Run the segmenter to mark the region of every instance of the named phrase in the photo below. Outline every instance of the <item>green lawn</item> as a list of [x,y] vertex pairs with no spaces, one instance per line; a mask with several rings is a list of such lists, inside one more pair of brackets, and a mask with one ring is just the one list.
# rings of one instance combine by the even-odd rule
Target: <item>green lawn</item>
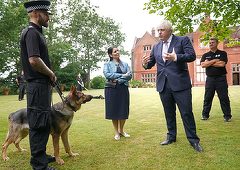
[[[239,98],[240,86],[229,87],[229,93],[231,102],[232,114],[232,122],[224,122],[222,113],[217,96],[215,96],[209,120],[205,121],[200,121],[204,94],[204,87],[192,88],[193,98],[193,110],[195,117],[197,128],[197,133],[201,140],[200,143],[205,152],[200,153],[194,150],[190,145],[186,137],[179,113],[177,113],[178,134],[177,138],[177,142],[167,146],[160,146],[159,143],[165,140],[167,131],[164,115],[158,92],[153,88],[137,88],[130,89],[130,115],[125,126],[125,131],[132,136],[129,138],[121,138],[118,142],[114,138],[114,131],[111,120],[105,120],[104,107],[104,100],[94,99],[90,102],[83,104],[81,110],[76,112],[72,126],[69,133],[70,137],[70,144],[71,148],[74,153],[79,153],[79,157],[70,157],[65,152],[60,141],[60,156],[65,162],[64,166],[53,163],[49,165],[61,170],[96,169],[112,169],[161,169],[165,170],[180,169],[184,170],[189,169],[217,169],[240,169],[240,100]],[[30,156],[28,136],[19,144],[24,148],[28,150],[27,152],[19,152],[12,143],[7,152],[10,159],[8,162],[0,161],[0,169],[13,170],[31,170],[29,163]],[[8,122],[7,118],[10,113],[22,108],[26,107],[26,100],[22,101],[18,101],[18,95],[2,96],[0,98],[0,123],[1,127],[0,132],[0,142],[4,144],[8,129]],[[104,90],[94,90],[84,91],[85,94],[98,95],[104,95]],[[47,154],[53,154],[51,135],[47,147]],[[61,100],[57,93],[53,93],[53,102],[55,103]],[[64,92],[65,96],[69,92]]]

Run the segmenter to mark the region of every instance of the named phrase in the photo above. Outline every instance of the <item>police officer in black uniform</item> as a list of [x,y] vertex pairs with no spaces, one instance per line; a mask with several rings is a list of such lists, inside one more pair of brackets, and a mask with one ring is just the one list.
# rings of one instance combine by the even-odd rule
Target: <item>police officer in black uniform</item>
[[27,112],[29,124],[29,137],[31,153],[31,157],[30,164],[34,170],[56,170],[48,165],[49,162],[55,161],[55,157],[46,154],[46,144],[47,144],[51,127],[50,122],[51,96],[50,85],[50,81],[54,82],[57,80],[55,76],[50,67],[50,63],[47,46],[43,35],[42,34],[42,26],[48,27],[49,13],[50,1],[46,0],[39,1],[38,0],[34,1],[25,2],[24,5],[28,12],[30,17],[30,23],[28,27],[23,30],[22,35],[20,42],[22,63],[25,77],[28,82],[27,91]]
[[25,86],[25,82],[24,71],[22,71],[20,75],[18,75],[15,81],[16,81],[19,87],[19,101],[24,100]]
[[218,50],[217,45],[218,47],[218,39],[214,37],[211,37],[209,43],[210,51],[204,54],[203,55],[201,59],[201,66],[206,69],[206,73],[207,77],[205,87],[205,93],[204,102],[201,121],[202,120],[207,120],[209,117],[209,113],[211,109],[213,97],[214,97],[215,91],[217,92],[221,107],[222,110],[224,115],[224,121],[226,122],[230,122],[232,117],[231,113],[230,102],[228,95],[228,86],[226,76],[227,71],[226,70],[225,66],[228,61],[227,54],[225,51]]
[[77,91],[82,91],[82,89],[84,86],[83,82],[81,78],[81,74],[79,73],[76,80],[77,80]]

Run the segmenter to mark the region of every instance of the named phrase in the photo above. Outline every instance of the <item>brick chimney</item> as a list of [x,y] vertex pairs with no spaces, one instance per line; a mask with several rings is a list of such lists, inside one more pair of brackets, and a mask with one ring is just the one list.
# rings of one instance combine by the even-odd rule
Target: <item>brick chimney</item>
[[152,31],[152,36],[155,37],[155,28],[153,26]]

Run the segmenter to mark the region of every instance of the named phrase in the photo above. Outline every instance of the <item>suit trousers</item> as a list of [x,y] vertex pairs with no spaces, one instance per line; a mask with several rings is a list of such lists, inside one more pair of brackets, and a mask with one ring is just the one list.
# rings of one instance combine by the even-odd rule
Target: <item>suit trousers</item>
[[48,140],[51,128],[50,119],[51,99],[51,95],[50,86],[48,83],[42,83],[36,82],[32,81],[34,82],[28,82],[27,91],[27,113],[29,124],[29,140],[30,144],[31,156],[30,164],[33,168],[35,170],[40,170],[45,169],[48,164],[48,161],[46,151],[46,147]]
[[210,77],[207,77],[205,87],[205,92],[203,108],[202,115],[206,117],[209,117],[209,113],[211,109],[212,103],[213,98],[216,90],[218,97],[220,101],[221,108],[223,112],[224,116],[224,118],[230,118],[232,117],[231,113],[230,102],[228,95],[228,86],[227,82],[226,75],[225,75],[214,78]]
[[171,88],[169,83],[167,79],[166,80],[165,85],[163,91],[159,92],[160,96],[164,109],[167,126],[168,130],[167,137],[168,140],[176,140],[177,133],[176,114],[176,103],[180,112],[183,123],[185,130],[186,136],[190,143],[199,143],[200,140],[196,133],[196,128],[194,116],[192,110],[192,95],[191,88],[185,90],[179,91],[173,91]]

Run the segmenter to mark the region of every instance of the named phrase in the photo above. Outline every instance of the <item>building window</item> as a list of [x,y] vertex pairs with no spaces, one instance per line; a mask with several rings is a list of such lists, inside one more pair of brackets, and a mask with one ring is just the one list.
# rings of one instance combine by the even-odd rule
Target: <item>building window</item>
[[142,82],[149,83],[155,83],[155,74],[143,74],[141,75],[142,79],[141,78]]
[[196,61],[196,68],[197,82],[205,82],[206,79],[205,68],[203,68],[201,67],[200,58],[197,58]]
[[240,64],[232,64],[232,72],[235,73],[240,72]]
[[149,46],[143,46],[143,51],[151,51],[152,47],[151,49],[151,46],[147,45]]

